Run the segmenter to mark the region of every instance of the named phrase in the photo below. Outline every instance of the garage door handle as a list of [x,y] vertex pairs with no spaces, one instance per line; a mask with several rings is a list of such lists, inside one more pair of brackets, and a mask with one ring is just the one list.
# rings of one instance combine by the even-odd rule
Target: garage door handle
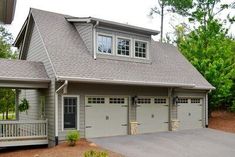
[[136,107],[141,107],[141,105],[136,105]]
[[201,121],[202,121],[202,119],[198,120]]
[[170,105],[162,105],[168,107]]
[[86,126],[86,128],[92,128],[92,126]]
[[123,124],[120,126],[127,126],[127,124]]
[[123,105],[120,107],[129,107],[127,105]]
[[87,105],[84,107],[91,107],[93,106]]
[[141,125],[141,123],[136,124],[139,125]]
[[170,123],[168,122],[163,122],[166,123]]

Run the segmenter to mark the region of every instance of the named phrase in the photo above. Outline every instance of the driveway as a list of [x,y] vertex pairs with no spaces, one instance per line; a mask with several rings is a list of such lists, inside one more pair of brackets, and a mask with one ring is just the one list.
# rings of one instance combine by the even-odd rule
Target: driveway
[[235,154],[235,134],[229,133],[224,132],[211,129],[196,129],[192,130],[187,130],[175,132],[166,132],[147,134],[128,136],[123,136],[109,137],[88,139],[91,141],[102,147],[110,150],[124,155],[127,157],[189,157],[233,157]]

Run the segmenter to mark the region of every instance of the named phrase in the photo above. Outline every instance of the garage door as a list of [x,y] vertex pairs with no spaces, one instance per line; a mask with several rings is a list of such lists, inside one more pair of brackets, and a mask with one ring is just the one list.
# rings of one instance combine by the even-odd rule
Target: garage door
[[168,98],[153,97],[151,98],[138,98],[137,103],[137,111],[136,115],[138,124],[138,133],[149,133],[163,131],[168,131],[169,108]]
[[180,122],[179,130],[190,129],[198,128],[202,128],[202,99],[200,98],[179,98],[178,105],[178,118]]
[[94,97],[86,97],[85,114],[85,120],[86,126],[85,133],[87,138],[96,137],[112,136],[121,135],[126,135],[127,133],[127,118],[128,98],[126,97],[115,97],[117,96],[109,97],[104,97],[96,96]]

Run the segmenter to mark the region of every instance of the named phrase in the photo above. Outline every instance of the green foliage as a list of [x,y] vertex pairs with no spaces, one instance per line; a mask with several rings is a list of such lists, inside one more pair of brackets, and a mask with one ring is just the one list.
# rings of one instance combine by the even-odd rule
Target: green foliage
[[80,139],[80,133],[77,131],[71,131],[67,133],[66,139],[70,147],[71,146],[75,146],[77,141]]
[[[0,113],[2,113],[3,120],[4,119],[8,119],[8,112],[13,111],[15,111],[15,90],[9,89],[2,89],[1,87],[0,92]],[[5,58],[12,59],[16,58],[17,54],[17,52],[12,50],[11,47],[11,45],[13,41],[12,35],[2,26],[0,24],[0,58]]]
[[84,153],[84,157],[108,157],[108,153],[106,152],[98,151],[90,150]]
[[9,119],[8,114],[10,111],[13,112],[15,111],[15,90],[9,89],[2,88],[4,89],[0,89],[0,113],[2,113],[2,119]]
[[[228,31],[222,27],[224,26],[217,20],[212,20],[212,19],[207,22],[206,26],[202,25],[193,31],[192,31],[187,35],[182,35],[185,33],[178,33],[179,37],[177,42],[180,50],[188,59],[199,71],[216,89],[212,91],[209,96],[210,100],[209,103],[210,109],[213,109],[219,107],[224,104],[228,103],[227,101],[232,94],[232,88],[234,83],[232,79],[235,75],[235,71],[234,52],[232,51],[233,47],[233,40],[226,36]],[[181,30],[179,28],[179,32],[182,31],[182,27]]]
[[23,100],[22,98],[20,105],[19,103],[18,109],[20,112],[24,112],[28,110],[29,108],[29,103],[27,99],[25,97]]

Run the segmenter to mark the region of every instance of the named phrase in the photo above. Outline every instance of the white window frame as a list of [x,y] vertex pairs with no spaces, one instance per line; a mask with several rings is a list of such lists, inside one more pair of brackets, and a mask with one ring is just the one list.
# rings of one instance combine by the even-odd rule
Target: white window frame
[[[149,41],[137,39],[134,39],[134,41],[133,46],[134,44],[133,49],[133,57],[139,59],[149,59]],[[143,57],[136,57],[135,54],[135,42],[139,42],[137,41],[142,42],[143,42],[147,44],[146,51],[146,57],[145,58]]]
[[[115,44],[116,52],[115,50],[116,54],[114,55],[118,56],[125,57],[132,57],[133,55],[132,54],[133,46],[133,42],[132,38],[130,38],[122,36],[116,36],[116,40]],[[129,52],[129,56],[125,55],[118,54],[118,39],[130,40],[128,41],[130,41]]]
[[[96,41],[96,51],[95,49],[96,54],[109,55],[114,55],[115,53],[115,45],[114,47],[115,40],[115,36],[113,34],[109,34],[105,33],[97,32],[96,39],[95,43]],[[103,53],[98,51],[98,38],[99,34],[101,36],[105,36],[113,38],[112,39],[112,53]]]
[[[62,105],[61,111],[62,119],[61,123],[62,121],[62,125],[61,128],[62,126],[62,131],[67,130],[78,130],[79,132],[80,128],[80,96],[78,95],[62,95],[61,100],[61,105],[62,103],[61,107]],[[68,97],[76,97],[77,99],[77,128],[64,128],[64,98],[65,98]]]

